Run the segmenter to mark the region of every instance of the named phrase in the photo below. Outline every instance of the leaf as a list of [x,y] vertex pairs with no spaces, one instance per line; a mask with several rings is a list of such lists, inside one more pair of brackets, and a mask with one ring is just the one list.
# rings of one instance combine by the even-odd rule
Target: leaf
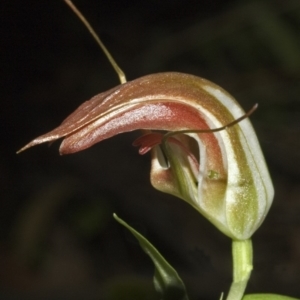
[[129,230],[135,237],[146,254],[149,255],[155,266],[154,280],[154,284],[156,291],[160,293],[162,297],[161,300],[189,300],[186,291],[185,286],[178,274],[173,267],[169,264],[152,244],[144,237],[116,215],[117,214],[113,214],[113,215],[117,222],[118,222]]
[[287,296],[275,294],[248,294],[243,297],[242,300],[299,300],[299,299]]

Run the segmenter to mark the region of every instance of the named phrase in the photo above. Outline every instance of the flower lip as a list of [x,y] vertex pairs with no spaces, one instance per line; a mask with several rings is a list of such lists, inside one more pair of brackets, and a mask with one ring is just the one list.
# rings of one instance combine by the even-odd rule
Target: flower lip
[[[153,149],[154,147],[166,142],[163,138],[167,135],[157,132],[152,132],[144,135],[138,138],[133,142],[133,146],[139,147],[139,154],[143,155]],[[194,154],[192,149],[196,147],[190,147],[191,142],[187,143],[185,139],[185,143],[181,140],[175,137],[169,137],[167,142],[178,146],[184,154],[189,159],[191,169],[197,181],[199,170],[199,162],[197,158],[196,159],[198,148]],[[167,156],[164,152],[164,147],[162,147],[162,151],[166,162],[167,160]],[[186,139],[190,138],[187,135],[185,138]]]

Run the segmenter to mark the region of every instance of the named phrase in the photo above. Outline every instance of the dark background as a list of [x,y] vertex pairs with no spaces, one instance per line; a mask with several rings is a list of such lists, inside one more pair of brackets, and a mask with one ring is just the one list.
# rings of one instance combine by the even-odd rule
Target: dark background
[[[185,282],[191,299],[219,299],[221,292],[227,292],[231,279],[230,240],[219,232],[183,201],[156,191],[149,184],[150,155],[139,156],[136,149],[130,145],[139,133],[128,133],[103,142],[83,152],[68,156],[59,157],[57,141],[51,147],[39,146],[16,156],[16,151],[33,138],[54,128],[83,101],[118,84],[118,78],[97,45],[81,23],[62,1],[1,1],[1,82],[0,217],[0,299],[159,299],[152,289],[153,268],[148,257],[142,252],[133,238],[112,219],[114,211],[152,241],[178,271]],[[130,80],[151,73],[166,71],[177,71],[194,74],[212,80],[233,94],[247,111],[257,101],[260,109],[251,117],[269,166],[276,192],[273,206],[265,222],[254,236],[254,271],[246,292],[271,292],[300,297],[300,76],[300,0],[229,1],[221,0],[186,0],[74,1],[94,27]]]

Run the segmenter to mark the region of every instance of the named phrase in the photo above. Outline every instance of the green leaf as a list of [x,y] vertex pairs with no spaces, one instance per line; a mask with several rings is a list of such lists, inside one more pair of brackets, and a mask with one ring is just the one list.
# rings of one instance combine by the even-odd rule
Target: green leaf
[[243,297],[242,300],[298,300],[300,299],[289,297],[290,296],[285,296],[276,294],[248,294]]
[[178,274],[174,269],[163,257],[153,245],[144,237],[116,215],[117,214],[113,214],[114,218],[122,225],[128,229],[135,237],[146,254],[149,255],[155,266],[154,280],[154,284],[156,291],[160,293],[162,297],[161,300],[189,300],[186,291],[185,286]]

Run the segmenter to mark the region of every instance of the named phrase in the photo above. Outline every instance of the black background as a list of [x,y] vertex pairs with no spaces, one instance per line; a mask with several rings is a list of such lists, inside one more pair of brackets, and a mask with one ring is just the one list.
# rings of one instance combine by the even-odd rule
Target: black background
[[[230,240],[219,232],[183,201],[155,191],[149,184],[150,156],[138,156],[137,150],[130,145],[139,133],[128,133],[103,142],[81,153],[60,157],[57,150],[59,142],[49,147],[39,146],[16,156],[16,151],[33,138],[54,128],[83,101],[118,84],[118,78],[101,51],[84,27],[63,1],[6,1],[1,1],[1,75],[0,222],[0,299],[159,299],[152,287],[153,268],[148,258],[130,235],[112,219],[114,211],[152,241],[178,271],[186,283],[191,299],[219,299],[220,293],[227,291],[231,280]],[[300,84],[300,4],[298,0],[229,1],[205,0],[83,1],[75,3],[91,23],[130,80],[155,72],[176,71],[194,74],[216,82],[236,97],[246,111],[257,101],[260,109],[251,117],[269,166],[276,192],[273,206],[263,225],[254,236],[254,270],[247,292],[271,292],[300,297],[300,151]]]

